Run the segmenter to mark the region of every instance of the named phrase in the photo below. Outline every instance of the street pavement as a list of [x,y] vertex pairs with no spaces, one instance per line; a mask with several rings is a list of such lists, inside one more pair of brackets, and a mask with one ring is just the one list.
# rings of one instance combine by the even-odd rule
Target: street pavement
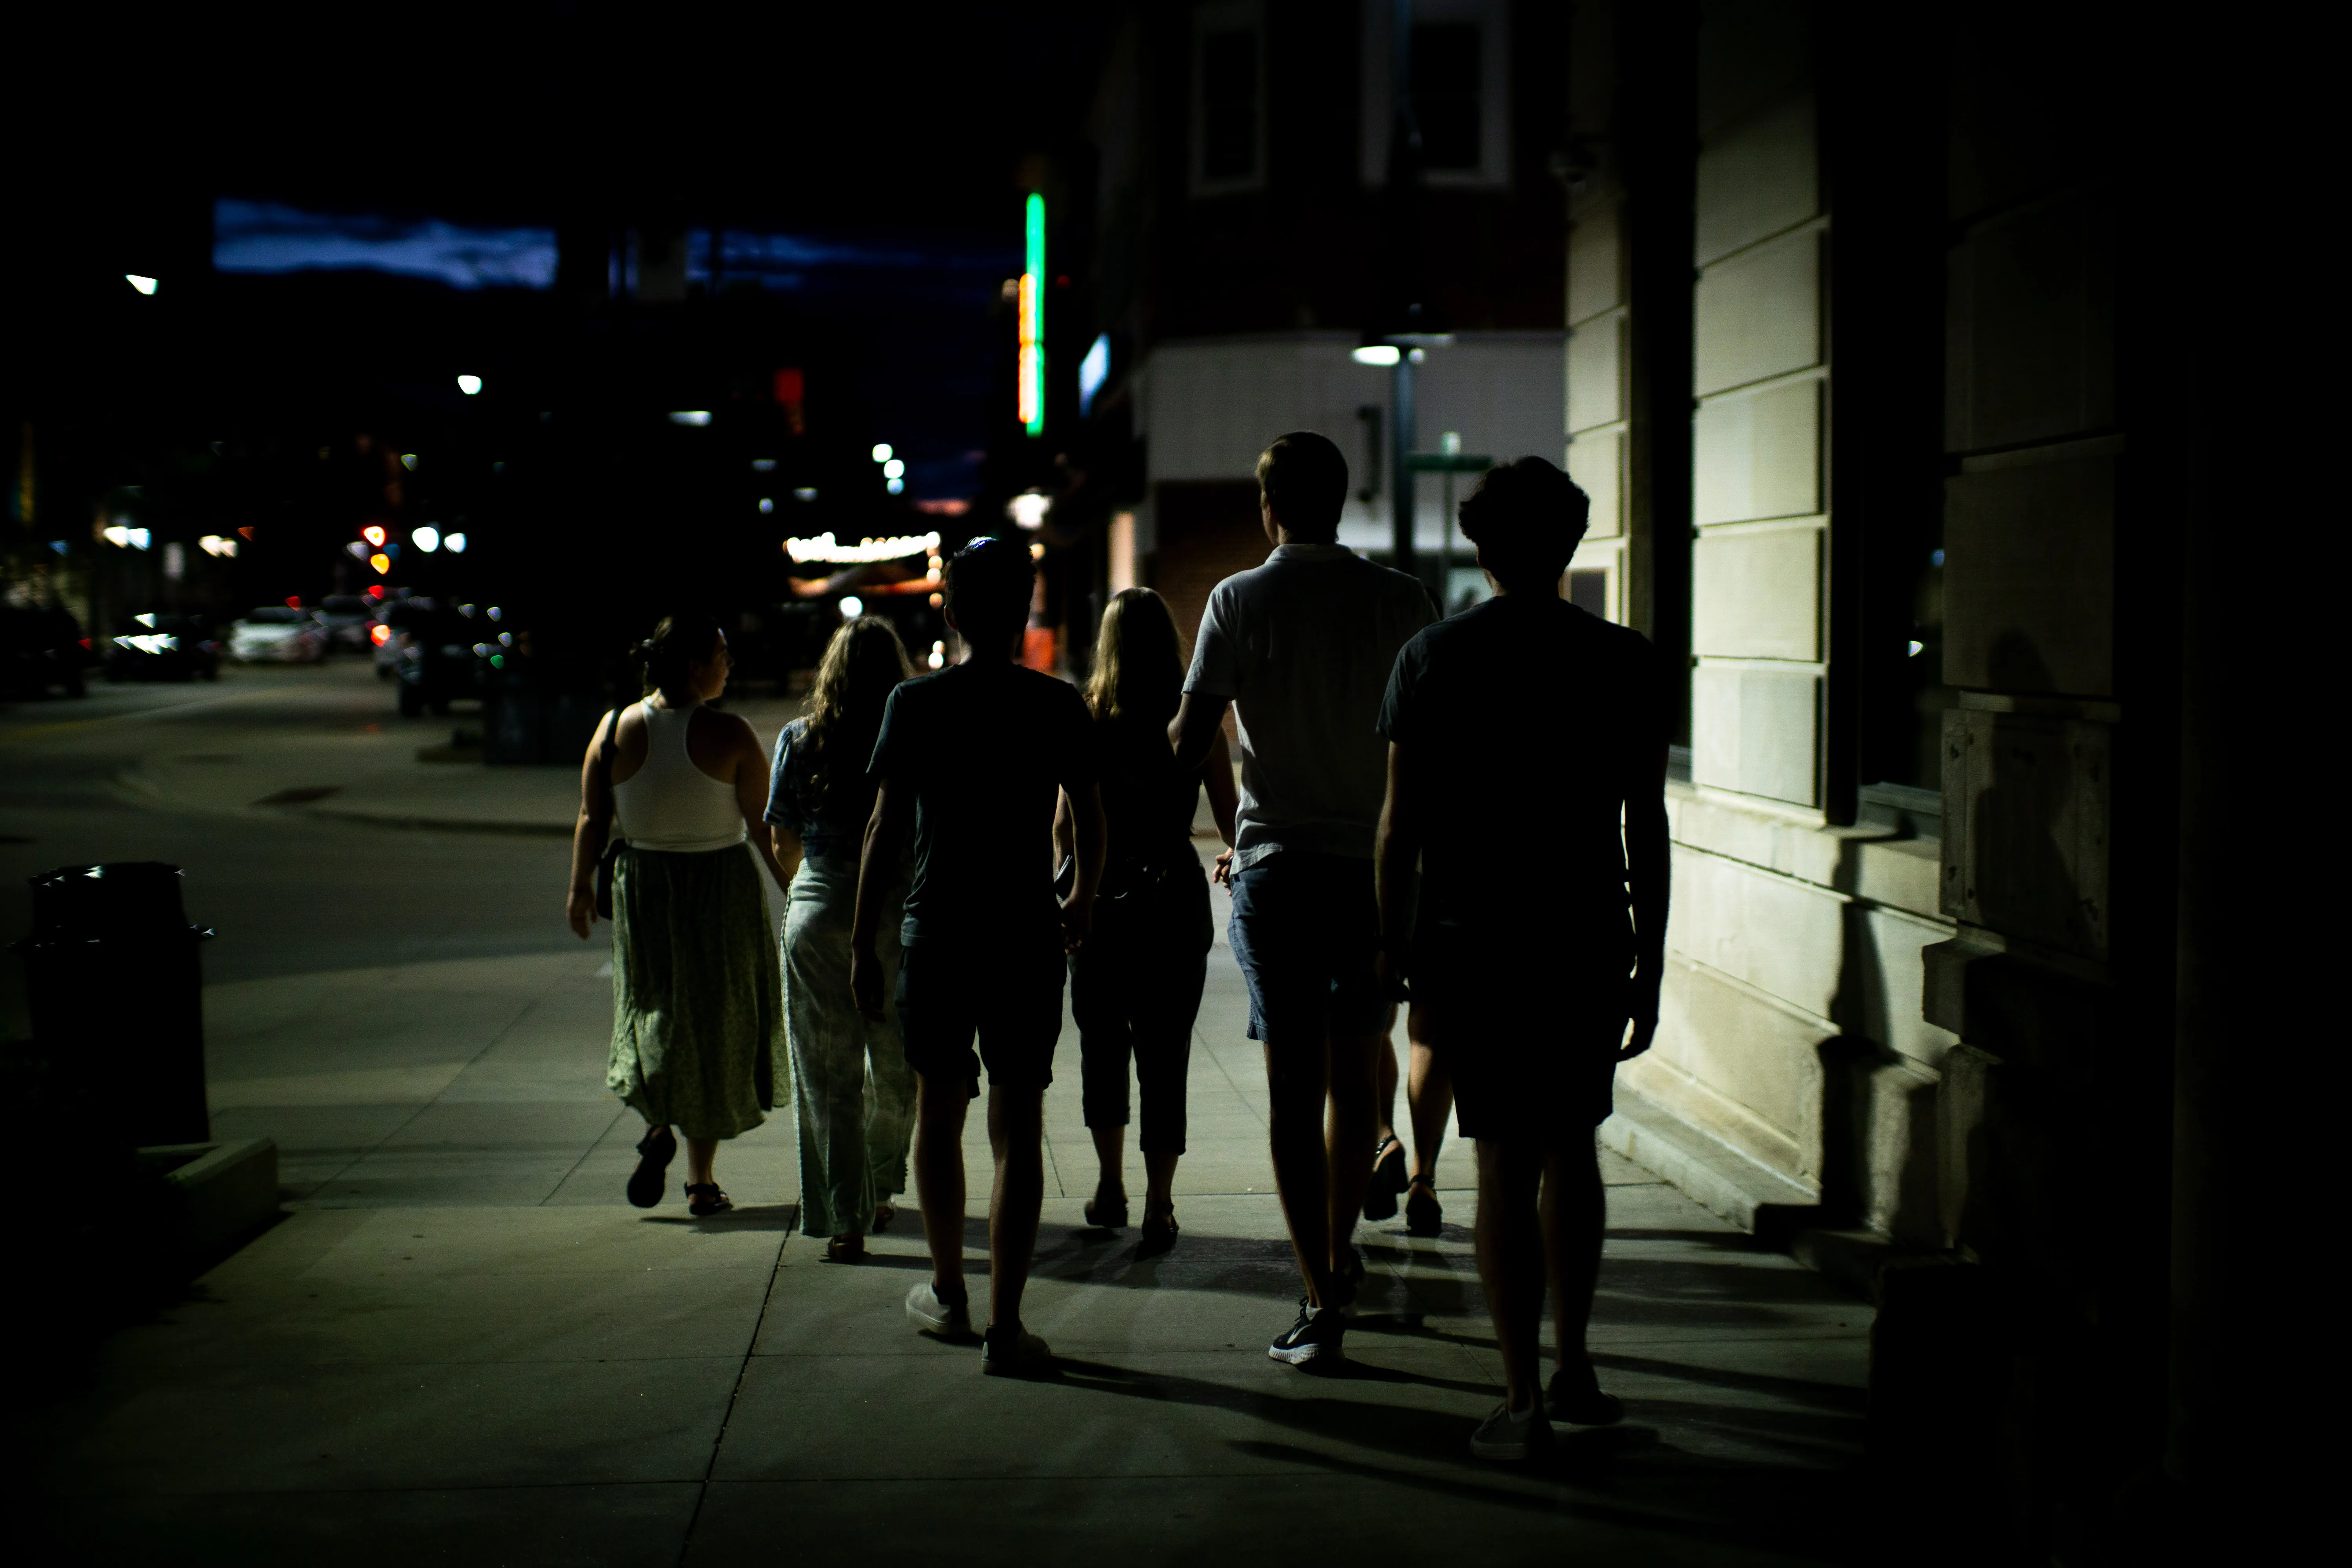
[[[11,1527],[59,1560],[702,1564],[767,1552],[815,1563],[950,1554],[985,1561],[1293,1562],[1304,1554],[1473,1551],[1500,1561],[1756,1563],[1853,1557],[1870,1310],[1613,1155],[1595,1360],[1631,1413],[1623,1427],[1568,1433],[1555,1463],[1519,1472],[1469,1461],[1466,1436],[1499,1396],[1499,1371],[1470,1255],[1466,1149],[1440,1164],[1445,1234],[1412,1239],[1396,1220],[1363,1227],[1371,1279],[1344,1375],[1309,1375],[1265,1358],[1298,1293],[1265,1163],[1265,1092],[1239,974],[1220,936],[1196,1037],[1177,1248],[1157,1260],[1081,1224],[1094,1159],[1078,1111],[1074,1028],[1047,1100],[1048,1195],[1027,1320],[1062,1358],[1054,1381],[982,1379],[975,1352],[910,1333],[898,1303],[926,1266],[911,1209],[860,1268],[832,1265],[793,1230],[796,1177],[788,1110],[724,1149],[718,1168],[739,1209],[707,1220],[623,1202],[637,1120],[603,1089],[611,973],[604,932],[582,945],[561,921],[574,771],[418,761],[470,718],[403,722],[362,666],[229,674],[217,687],[121,689],[0,711],[0,858],[11,932],[27,929],[26,874],[87,859],[160,858],[186,866],[190,917],[220,931],[205,951],[207,1050],[215,1135],[276,1139],[288,1215],[152,1319],[118,1331],[50,1397],[14,1412],[33,1468],[30,1506]],[[973,1117],[969,1263],[984,1270],[985,1133]],[[0,1025],[24,1032],[21,972],[0,976]],[[769,740],[789,706],[754,700],[737,706]]]

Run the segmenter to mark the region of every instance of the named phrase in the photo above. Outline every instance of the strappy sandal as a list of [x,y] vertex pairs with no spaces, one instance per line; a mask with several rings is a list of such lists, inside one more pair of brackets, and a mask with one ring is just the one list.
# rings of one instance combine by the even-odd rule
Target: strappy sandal
[[1129,1218],[1128,1200],[1122,1195],[1107,1204],[1099,1189],[1097,1197],[1087,1200],[1083,1206],[1083,1214],[1087,1226],[1106,1230],[1117,1230],[1128,1225]]
[[688,1183],[684,1189],[688,1201],[689,1215],[703,1217],[730,1210],[733,1206],[728,1194],[715,1184],[698,1184]]
[[635,1207],[648,1208],[657,1205],[666,1186],[666,1171],[677,1152],[677,1140],[666,1124],[650,1130],[635,1148],[640,1159],[626,1185],[626,1200]]
[[1155,1211],[1148,1207],[1140,1226],[1137,1254],[1139,1258],[1156,1256],[1171,1249],[1181,1231],[1171,1208]]
[[831,1237],[826,1243],[824,1256],[827,1262],[854,1264],[864,1262],[867,1256],[863,1237],[858,1235]]

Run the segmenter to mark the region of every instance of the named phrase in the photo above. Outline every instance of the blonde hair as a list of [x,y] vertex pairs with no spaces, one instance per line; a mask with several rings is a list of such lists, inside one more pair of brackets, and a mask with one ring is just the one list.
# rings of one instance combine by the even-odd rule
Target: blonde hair
[[1091,669],[1082,695],[1098,721],[1134,716],[1144,720],[1163,721],[1173,716],[1180,703],[1185,666],[1176,625],[1165,599],[1149,588],[1128,588],[1115,595],[1106,607],[1094,650]]
[[880,727],[883,710],[891,690],[916,672],[892,622],[879,616],[862,616],[838,628],[821,658],[810,697],[803,742],[811,758],[815,786],[820,795],[830,794],[832,770],[828,754],[838,745],[847,746],[856,764],[855,777],[861,782]]

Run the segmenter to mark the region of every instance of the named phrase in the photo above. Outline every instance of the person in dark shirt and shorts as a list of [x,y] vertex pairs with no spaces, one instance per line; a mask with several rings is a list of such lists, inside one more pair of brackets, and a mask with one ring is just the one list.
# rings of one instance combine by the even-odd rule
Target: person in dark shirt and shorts
[[[1460,1132],[1476,1142],[1476,1256],[1505,1368],[1507,1398],[1472,1438],[1478,1458],[1520,1459],[1550,1442],[1550,1419],[1601,1425],[1621,1418],[1622,1405],[1600,1391],[1583,1343],[1599,1265],[1605,1209],[1593,1130],[1611,1113],[1615,1065],[1649,1048],[1657,1023],[1670,867],[1663,784],[1667,726],[1663,666],[1646,639],[1562,601],[1558,584],[1588,521],[1589,500],[1566,476],[1538,458],[1488,470],[1458,511],[1496,593],[1491,600],[1418,633],[1395,660],[1379,726],[1389,742],[1388,784],[1377,854],[1383,965],[1389,984],[1408,981],[1432,1047],[1452,1068]],[[1539,1387],[1538,1329],[1549,1277],[1559,1369]],[[1421,860],[1417,920],[1410,902],[1415,857]]]
[[[1089,713],[1073,687],[1015,663],[1026,626],[1035,569],[1024,545],[983,537],[955,552],[945,568],[945,615],[964,646],[956,666],[902,684],[890,694],[870,767],[878,792],[865,834],[852,951],[852,991],[861,1013],[883,1016],[878,929],[908,827],[914,831],[914,871],[904,902],[903,949],[895,1002],[908,1060],[919,1078],[913,1157],[917,1192],[935,1273],[908,1292],[907,1314],[923,1331],[968,1340],[972,1325],[961,1266],[966,1184],[961,1140],[965,1115],[984,1066],[990,1083],[988,1122],[996,1171],[990,1220],[991,1321],[983,1341],[983,1372],[1022,1373],[1051,1368],[1046,1342],[1023,1330],[1021,1306],[1043,1199],[1042,1107],[1061,1029],[1066,956],[1085,942],[1106,846]],[[1076,867],[1072,889],[1057,902],[1053,884],[1053,823],[1064,791],[1073,805]]]

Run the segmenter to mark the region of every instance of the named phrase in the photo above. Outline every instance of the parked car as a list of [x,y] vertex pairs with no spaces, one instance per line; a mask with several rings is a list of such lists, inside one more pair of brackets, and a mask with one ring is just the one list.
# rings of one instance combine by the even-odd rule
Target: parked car
[[315,615],[327,634],[329,651],[372,652],[371,632],[375,621],[377,601],[364,595],[331,595],[320,601]]
[[434,600],[412,596],[408,588],[392,588],[383,600],[376,602],[368,633],[377,679],[389,681],[396,678],[403,650],[401,633],[404,625],[436,607]]
[[0,608],[0,695],[15,698],[41,697],[55,689],[71,698],[86,695],[85,670],[92,659],[89,643],[72,614],[61,607],[41,608],[8,605]]
[[444,606],[415,611],[403,618],[397,674],[400,684],[399,710],[403,717],[417,717],[428,708],[436,714],[446,714],[453,700],[481,697],[483,659],[476,646],[478,636],[469,606]]
[[324,658],[327,645],[326,631],[309,609],[281,605],[258,606],[230,626],[228,655],[240,662],[317,662]]
[[103,665],[109,682],[130,680],[184,680],[218,679],[223,648],[208,618],[197,616],[151,614],[135,617],[135,630],[112,638]]

